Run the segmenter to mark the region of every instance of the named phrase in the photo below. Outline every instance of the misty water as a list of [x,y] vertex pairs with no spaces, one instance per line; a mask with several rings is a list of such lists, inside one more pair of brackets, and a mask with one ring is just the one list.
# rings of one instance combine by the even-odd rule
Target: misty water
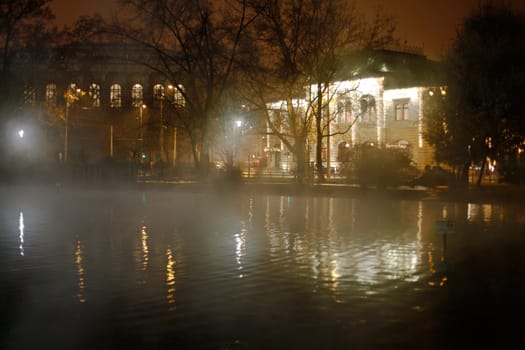
[[[524,242],[525,211],[523,206],[427,200],[391,200],[376,196],[360,198],[250,194],[223,194],[203,192],[87,189],[40,187],[0,188],[0,292],[2,311],[0,337],[0,349],[165,349],[385,349],[402,348],[451,349],[490,344],[502,346],[520,338],[525,279]],[[451,220],[456,233],[444,237],[436,232],[436,221]]]

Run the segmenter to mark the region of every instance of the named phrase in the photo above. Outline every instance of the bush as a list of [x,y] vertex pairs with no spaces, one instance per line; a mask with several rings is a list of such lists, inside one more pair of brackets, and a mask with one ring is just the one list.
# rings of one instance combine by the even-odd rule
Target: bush
[[348,182],[356,181],[361,186],[366,187],[373,186],[371,187],[383,188],[408,184],[418,175],[418,170],[412,165],[412,161],[410,153],[407,149],[387,148],[379,148],[368,145],[362,145],[356,147],[350,151],[350,167],[347,166],[344,172]]

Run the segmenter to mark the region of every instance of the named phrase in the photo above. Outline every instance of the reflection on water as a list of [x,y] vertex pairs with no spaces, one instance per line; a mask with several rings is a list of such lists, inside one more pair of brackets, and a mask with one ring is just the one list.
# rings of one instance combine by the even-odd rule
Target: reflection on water
[[85,273],[83,265],[83,258],[82,243],[79,241],[77,241],[75,253],[75,262],[77,270],[78,286],[78,291],[77,296],[79,303],[83,303],[87,301],[84,294],[85,288],[85,280],[84,275]]
[[169,308],[171,312],[176,309],[175,303],[176,279],[176,272],[175,267],[176,261],[173,256],[171,249],[167,247],[166,254],[167,258],[166,271],[167,298],[168,303],[170,307]]
[[[98,331],[118,336],[103,338],[116,347],[137,343],[147,348],[196,343],[196,348],[228,348],[240,341],[248,348],[260,348],[266,338],[270,341],[285,340],[284,348],[340,348],[352,345],[385,344],[394,341],[419,341],[438,345],[443,330],[436,315],[442,308],[441,302],[454,291],[470,295],[485,282],[471,279],[486,273],[477,269],[507,264],[479,265],[488,251],[492,258],[501,258],[493,252],[494,242],[508,242],[525,224],[523,209],[499,204],[448,203],[432,201],[398,201],[374,198],[242,195],[222,198],[190,193],[128,192],[110,196],[100,193],[63,191],[58,195],[52,192],[39,196],[17,196],[8,192],[2,198],[17,198],[16,202],[0,201],[1,217],[12,218],[18,213],[18,237],[12,234],[16,227],[7,225],[0,230],[0,280],[3,293],[16,288],[17,305],[29,305],[33,311],[31,319],[18,314],[9,316],[19,327],[50,322],[50,327],[62,327],[64,320],[38,309],[45,307],[34,300],[45,296],[50,307],[73,308],[80,304],[89,306],[91,311],[71,311],[81,325],[71,331],[91,340],[85,344],[97,344]],[[436,220],[453,220],[458,233],[449,237],[446,245],[435,231]],[[9,341],[5,349],[17,348],[9,332],[1,334]],[[463,275],[465,260],[477,262]],[[123,340],[127,334],[137,334],[139,339]],[[28,242],[24,242],[25,224],[29,229]],[[86,270],[89,274],[89,289],[86,289]],[[99,324],[96,331],[85,325]]]
[[146,226],[142,225],[141,230],[141,238],[142,258],[142,269],[145,270],[147,269],[148,261],[148,256],[149,252],[148,245],[148,235],[146,230]]
[[242,269],[243,271],[243,261],[244,257],[246,254],[246,238],[247,230],[245,226],[244,222],[242,222],[242,227],[240,233],[236,233],[235,236],[236,246],[235,251],[236,261],[238,265],[239,274],[239,278],[243,278],[244,276]]
[[20,251],[20,255],[23,256],[24,256],[24,227],[25,229],[24,223],[24,219],[23,214],[24,213],[20,212],[19,217],[19,233],[20,247],[19,245]]

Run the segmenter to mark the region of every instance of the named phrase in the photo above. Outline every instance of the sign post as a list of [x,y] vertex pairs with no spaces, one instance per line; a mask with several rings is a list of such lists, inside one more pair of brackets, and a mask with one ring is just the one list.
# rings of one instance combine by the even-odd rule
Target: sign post
[[455,234],[456,233],[455,222],[451,220],[439,220],[437,221],[436,222],[436,233],[442,235],[443,237],[443,261],[447,260],[446,259],[446,252],[447,236],[451,234]]

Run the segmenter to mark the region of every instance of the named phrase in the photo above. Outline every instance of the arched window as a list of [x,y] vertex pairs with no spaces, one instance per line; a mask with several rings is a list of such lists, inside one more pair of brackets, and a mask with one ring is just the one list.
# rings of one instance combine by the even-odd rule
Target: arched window
[[91,101],[92,106],[95,107],[100,107],[100,85],[96,84],[97,83],[92,83],[89,88],[89,94]]
[[57,89],[56,84],[52,83],[50,83],[46,85],[45,98],[46,103],[49,107],[53,107],[56,106],[57,96]]
[[24,104],[33,106],[34,104],[35,106],[36,98],[36,94],[35,89],[31,86],[26,86],[24,89]]
[[367,123],[372,123],[376,121],[376,103],[374,97],[370,95],[365,95],[361,98],[360,102],[361,108],[361,121]]
[[77,84],[73,82],[74,83],[70,83],[66,91],[64,96],[66,100],[66,104],[71,105],[80,99],[80,98],[83,94],[82,90],[79,88]]
[[113,108],[121,108],[122,106],[122,89],[120,85],[118,84],[112,84],[110,87],[110,107]]
[[185,106],[184,89],[184,88],[181,84],[176,87],[172,85],[168,85],[168,89],[173,91],[173,96],[172,94],[173,100],[173,104],[176,106],[181,107]]
[[132,106],[137,108],[143,105],[143,86],[139,84],[134,84],[132,87],[131,95],[132,99]]
[[156,84],[153,88],[153,105],[155,108],[159,108],[162,101],[164,97],[164,86],[160,84]]
[[337,122],[340,124],[348,124],[352,123],[352,102],[351,104],[350,98],[346,97],[341,99],[337,102]]

